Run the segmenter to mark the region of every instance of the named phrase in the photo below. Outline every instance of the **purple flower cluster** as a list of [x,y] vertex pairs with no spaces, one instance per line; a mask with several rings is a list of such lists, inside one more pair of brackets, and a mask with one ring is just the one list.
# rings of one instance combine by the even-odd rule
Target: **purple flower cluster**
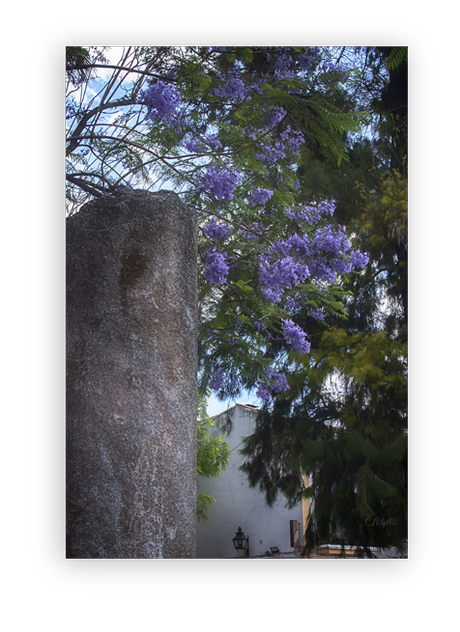
[[273,68],[273,76],[278,80],[288,79],[296,76],[296,73],[293,69],[292,49],[289,47],[264,47],[267,51],[267,57],[269,60],[274,59]]
[[[320,281],[327,283],[332,283],[336,282],[338,270],[335,270],[334,267],[326,257],[317,257],[312,261],[310,263],[310,269],[312,277]],[[342,268],[341,273],[351,271],[348,269],[342,269],[347,267],[347,262],[343,260],[337,260],[332,263],[339,263],[338,267]]]
[[311,47],[303,52],[299,57],[299,66],[302,71],[308,71],[311,67],[318,59],[320,55],[319,49],[316,47]]
[[272,145],[265,143],[261,146],[262,151],[256,154],[256,158],[261,161],[267,163],[275,163],[280,160],[286,157],[286,153],[285,148],[283,144],[280,140],[276,140]]
[[222,241],[228,238],[232,233],[232,228],[225,224],[217,224],[217,220],[214,216],[209,223],[203,229],[205,234],[211,239],[218,241]]
[[310,316],[316,320],[323,321],[324,321],[325,317],[325,316],[322,310],[320,309],[315,309],[311,308],[309,314],[310,312]]
[[266,203],[273,195],[273,191],[261,187],[257,187],[253,192],[252,196],[251,201],[252,206],[262,205]]
[[317,253],[323,252],[336,255],[340,253],[344,253],[351,249],[351,245],[347,237],[344,227],[340,226],[336,230],[335,231],[331,225],[317,231],[314,240],[314,246]]
[[208,192],[211,198],[216,200],[217,199],[229,200],[233,199],[233,195],[235,190],[241,181],[241,176],[237,171],[214,166],[212,166],[207,169],[204,179],[197,176],[196,180],[197,190]]
[[287,239],[276,241],[273,247],[273,252],[279,255],[288,255],[294,250],[295,255],[304,258],[309,257],[314,253],[314,249],[312,243],[308,234],[301,235],[295,234]]
[[359,269],[363,268],[367,265],[369,261],[369,257],[366,253],[362,253],[358,250],[351,252],[350,256],[351,258],[351,264],[354,269]]
[[222,148],[222,144],[217,135],[215,134],[210,134],[206,135],[204,139],[198,138],[192,135],[188,134],[181,140],[180,145],[185,148],[188,152],[195,153],[203,153],[208,150],[209,146],[213,149],[218,149]]
[[288,154],[297,154],[301,146],[305,141],[304,136],[300,132],[293,130],[292,131],[289,125],[281,135],[281,138],[287,148]]
[[207,261],[204,272],[204,276],[207,281],[214,285],[220,285],[226,281],[229,268],[230,267],[227,261],[225,253],[220,252],[215,248],[210,248],[206,254]]
[[[259,278],[265,298],[270,302],[276,303],[281,301],[285,290],[291,289],[306,281],[307,277],[324,282],[336,282],[338,276],[363,267],[368,261],[367,255],[357,251],[350,254],[351,245],[344,228],[340,226],[336,228],[329,225],[325,227],[317,227],[315,234],[295,234],[275,242],[269,250],[264,251],[258,256]],[[314,224],[323,214],[332,214],[334,209],[334,202],[326,201],[316,206],[310,207],[304,206],[302,210],[288,209],[287,215],[299,224]]]
[[194,153],[201,153],[207,149],[203,142],[195,137],[186,135],[182,140],[180,144],[189,152]]
[[295,310],[299,309],[303,307],[306,299],[303,297],[297,292],[292,296],[288,297],[285,302],[285,308],[291,310]]
[[263,292],[266,299],[270,302],[276,303],[280,301],[285,290],[291,287],[295,287],[300,283],[304,282],[310,274],[309,267],[303,262],[290,256],[285,257],[281,259],[274,259],[268,255],[259,255],[259,280],[263,287]]
[[256,395],[264,401],[268,401],[272,396],[289,390],[289,385],[286,376],[280,373],[276,373],[270,369],[264,369],[268,381],[259,381]]
[[138,103],[148,106],[148,117],[153,121],[163,119],[171,123],[177,123],[178,119],[177,116],[182,103],[180,92],[172,85],[161,80],[150,85],[146,90],[142,90],[139,94]]
[[221,76],[223,83],[215,88],[212,94],[219,97],[223,98],[242,99],[249,93],[250,89],[245,84],[239,75],[235,73],[225,77]]
[[217,149],[218,149],[222,148],[222,144],[217,135],[218,134],[208,134],[206,137],[207,142],[213,147]]
[[210,388],[215,391],[219,391],[221,388],[223,383],[224,377],[224,372],[222,367],[219,367],[212,377],[210,381]]
[[258,240],[263,234],[265,230],[264,225],[258,222],[254,222],[251,228],[251,231],[247,231],[239,230],[238,233],[244,237],[244,238],[254,242]]
[[289,342],[296,351],[302,354],[305,354],[309,352],[311,347],[310,343],[306,339],[306,334],[304,330],[300,327],[294,323],[291,319],[282,319],[282,323],[283,331],[285,339]]
[[285,109],[281,107],[275,107],[267,113],[265,118],[264,123],[267,129],[271,129],[281,121],[285,117],[287,113]]
[[331,77],[323,77],[322,79],[324,83],[329,83],[333,81],[342,81],[348,76],[348,72],[345,67],[340,64],[337,64],[331,61],[325,60],[318,69],[323,73],[327,75],[334,75]]
[[314,206],[312,205],[303,205],[300,210],[292,209],[288,209],[287,212],[288,217],[296,222],[299,226],[299,227],[306,223],[310,225],[316,224],[323,216],[328,215],[332,216],[335,212],[336,204],[334,200],[325,200]]
[[[255,156],[260,160],[267,163],[274,163],[289,156],[292,160],[299,150],[301,145],[306,141],[300,132],[293,130],[289,126],[281,133],[280,138],[273,139],[269,139],[260,144],[260,150]],[[266,129],[252,129],[246,131],[247,135],[254,140],[262,136],[267,139],[266,132],[267,129],[271,129],[285,116],[286,112],[283,108],[276,108],[270,112],[266,119]]]

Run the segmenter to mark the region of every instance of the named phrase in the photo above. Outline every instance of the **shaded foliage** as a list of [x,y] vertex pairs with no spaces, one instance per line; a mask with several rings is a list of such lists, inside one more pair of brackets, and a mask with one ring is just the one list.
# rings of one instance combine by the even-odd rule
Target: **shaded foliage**
[[[308,194],[321,195],[327,188],[338,202],[336,216],[356,237],[357,243],[369,253],[370,261],[361,274],[343,278],[343,287],[350,292],[346,301],[347,319],[325,324],[309,319],[299,320],[312,342],[312,352],[309,359],[300,360],[290,378],[290,390],[277,400],[273,409],[265,407],[257,421],[255,433],[246,441],[244,469],[251,485],[260,489],[271,506],[281,493],[291,505],[305,497],[312,498],[310,518],[305,538],[305,552],[332,539],[361,547],[371,556],[370,547],[398,547],[403,554],[406,549],[408,533],[407,495],[408,491],[407,344],[408,305],[407,94],[407,52],[376,48],[358,52],[369,63],[375,62],[376,73],[362,73],[369,83],[354,95],[363,95],[371,109],[373,123],[370,138],[349,138],[349,161],[338,169],[318,147],[303,148],[311,160],[303,160],[302,185]],[[309,487],[304,487],[302,473],[308,477]]]

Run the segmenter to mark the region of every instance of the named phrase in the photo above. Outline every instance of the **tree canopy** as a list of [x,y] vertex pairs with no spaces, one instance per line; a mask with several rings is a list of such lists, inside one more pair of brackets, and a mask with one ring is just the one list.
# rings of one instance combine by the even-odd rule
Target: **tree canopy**
[[[390,49],[366,51],[365,58],[378,60],[379,76],[371,76],[366,95],[372,120],[371,135],[353,140],[349,153],[349,160],[340,172],[319,153],[311,153],[311,162],[305,169],[303,184],[307,190],[330,191],[337,201],[337,214],[357,236],[360,245],[369,255],[369,262],[362,274],[346,277],[343,285],[350,293],[346,302],[347,320],[330,321],[321,328],[311,318],[299,323],[310,332],[312,347],[308,358],[292,377],[290,390],[278,398],[274,408],[262,411],[255,432],[246,442],[244,470],[252,484],[263,491],[270,505],[281,492],[291,504],[306,496],[312,499],[310,519],[306,535],[306,550],[311,551],[320,543],[335,541],[361,546],[370,555],[370,547],[398,547],[402,555],[407,549],[408,525],[408,439],[407,394],[408,360],[407,338],[408,312],[407,85],[407,49],[401,53],[399,65],[385,65],[385,61],[396,58]],[[303,484],[307,475],[309,486]]]
[[[116,193],[121,187],[172,188],[199,213],[200,295],[200,376],[203,389],[208,384],[222,396],[234,396],[244,388],[255,388],[261,397],[268,398],[289,388],[286,373],[294,358],[309,352],[308,334],[296,322],[302,313],[314,318],[345,317],[343,276],[365,267],[369,257],[353,247],[344,227],[334,221],[335,201],[329,196],[306,196],[299,182],[304,160],[303,147],[320,148],[337,166],[347,159],[346,134],[358,133],[367,116],[348,103],[344,86],[355,70],[340,63],[336,50],[316,47],[140,47],[121,49],[119,62],[113,65],[102,59],[106,51],[69,47],[67,57],[67,176],[69,213],[75,212],[89,197]],[[279,339],[290,343],[280,358],[271,350]],[[106,79],[97,80],[97,72],[110,71]]]

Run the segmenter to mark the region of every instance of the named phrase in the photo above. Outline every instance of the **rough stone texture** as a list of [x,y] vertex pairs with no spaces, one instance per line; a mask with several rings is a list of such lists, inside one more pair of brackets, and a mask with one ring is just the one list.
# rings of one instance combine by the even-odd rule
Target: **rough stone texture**
[[196,298],[197,294],[196,213],[171,192],[125,191],[92,201],[67,222],[67,558],[195,558],[196,440]]

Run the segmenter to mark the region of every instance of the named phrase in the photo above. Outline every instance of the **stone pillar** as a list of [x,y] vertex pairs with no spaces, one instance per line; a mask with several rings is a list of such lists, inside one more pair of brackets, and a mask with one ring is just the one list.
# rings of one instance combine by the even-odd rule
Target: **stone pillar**
[[195,211],[182,203],[176,194],[166,191],[154,193],[138,191],[126,191],[96,199],[67,220],[67,470],[67,558],[193,558],[195,554],[197,359],[196,336],[197,292],[197,223]]

